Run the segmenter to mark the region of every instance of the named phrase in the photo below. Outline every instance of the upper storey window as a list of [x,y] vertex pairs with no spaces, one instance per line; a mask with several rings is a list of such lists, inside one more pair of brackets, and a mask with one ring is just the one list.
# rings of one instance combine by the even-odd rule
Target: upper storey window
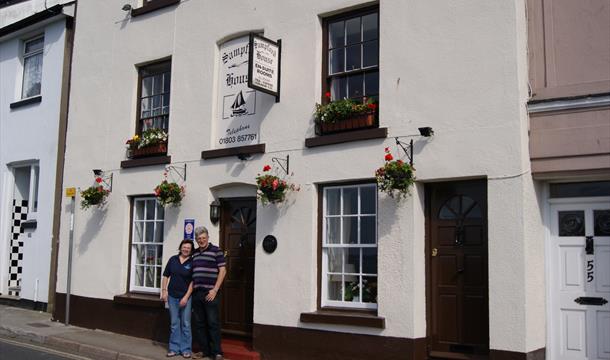
[[171,61],[166,61],[158,63],[140,68],[140,95],[139,97],[140,103],[138,115],[138,133],[140,134],[144,131],[155,128],[162,129],[167,133],[169,122],[170,87],[171,83]]
[[44,36],[41,36],[25,41],[23,47],[23,78],[21,99],[33,97],[41,94],[42,67],[43,61],[44,40]]

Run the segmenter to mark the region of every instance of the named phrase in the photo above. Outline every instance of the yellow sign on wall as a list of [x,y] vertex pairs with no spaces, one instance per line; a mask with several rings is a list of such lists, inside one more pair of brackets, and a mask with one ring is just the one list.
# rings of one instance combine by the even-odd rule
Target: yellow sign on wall
[[76,195],[76,188],[74,187],[68,187],[70,188],[66,188],[65,193],[66,193],[66,197],[75,197]]

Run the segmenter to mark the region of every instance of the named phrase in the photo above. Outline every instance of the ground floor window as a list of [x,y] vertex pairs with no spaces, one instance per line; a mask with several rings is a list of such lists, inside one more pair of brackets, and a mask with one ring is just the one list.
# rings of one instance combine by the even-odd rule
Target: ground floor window
[[377,188],[375,184],[359,184],[355,185],[327,186],[322,189],[322,209],[323,233],[322,240],[322,306],[331,306],[377,309]]
[[158,204],[154,197],[138,197],[133,199],[132,206],[132,222],[130,275],[130,291],[159,292],[162,270],[162,262],[164,219],[164,208]]

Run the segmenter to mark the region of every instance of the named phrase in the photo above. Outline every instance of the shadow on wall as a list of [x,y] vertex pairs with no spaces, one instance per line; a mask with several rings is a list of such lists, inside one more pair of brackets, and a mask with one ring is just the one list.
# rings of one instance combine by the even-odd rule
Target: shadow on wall
[[[80,237],[77,247],[78,253],[81,255],[85,253],[93,239],[96,237],[104,223],[107,216],[107,211],[106,207],[101,208],[93,207],[90,211],[91,211],[91,215],[85,226],[85,230]],[[68,212],[70,208],[68,205]]]

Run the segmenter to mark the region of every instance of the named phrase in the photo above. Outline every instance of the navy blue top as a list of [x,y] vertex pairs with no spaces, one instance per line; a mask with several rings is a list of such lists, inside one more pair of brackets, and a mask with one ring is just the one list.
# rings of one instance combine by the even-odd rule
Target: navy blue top
[[181,264],[180,262],[179,255],[174,255],[169,259],[162,275],[170,278],[168,289],[168,294],[172,297],[177,298],[181,298],[185,295],[192,280],[192,263],[190,258]]

